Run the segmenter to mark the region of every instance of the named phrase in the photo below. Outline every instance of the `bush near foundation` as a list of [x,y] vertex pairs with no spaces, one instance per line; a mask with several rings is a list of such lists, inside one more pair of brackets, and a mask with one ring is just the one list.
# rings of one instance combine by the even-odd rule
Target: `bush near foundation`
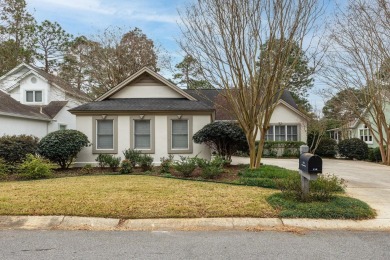
[[86,135],[79,131],[75,130],[60,130],[48,134],[39,142],[38,147],[38,153],[51,161],[58,164],[62,168],[60,169],[65,169],[69,167],[83,147],[89,146],[90,144]]
[[3,158],[6,163],[13,165],[17,163],[20,163],[26,159],[27,154],[35,154],[37,150],[38,144],[38,138],[34,136],[30,135],[14,135],[12,136],[7,135],[0,137],[0,158]]

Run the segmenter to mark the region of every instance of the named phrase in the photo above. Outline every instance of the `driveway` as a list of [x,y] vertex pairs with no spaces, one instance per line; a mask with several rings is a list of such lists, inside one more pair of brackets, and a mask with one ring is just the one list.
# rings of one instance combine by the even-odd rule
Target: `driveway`
[[[323,159],[323,172],[337,175],[347,181],[347,187],[346,191],[348,195],[364,201],[377,211],[377,218],[390,219],[390,167],[378,164],[360,161],[341,160],[333,159]],[[298,159],[285,159],[263,158],[262,161],[265,164],[274,165],[293,170],[298,170]],[[249,163],[249,158],[232,157],[234,163]]]

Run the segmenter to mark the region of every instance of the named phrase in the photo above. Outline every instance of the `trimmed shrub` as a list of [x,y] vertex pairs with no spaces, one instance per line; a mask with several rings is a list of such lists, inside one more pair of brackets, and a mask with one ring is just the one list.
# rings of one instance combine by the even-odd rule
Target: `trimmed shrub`
[[49,163],[45,160],[40,157],[38,157],[30,154],[26,156],[26,160],[20,165],[19,170],[20,174],[23,179],[40,179],[47,178],[51,177],[51,168]]
[[[280,151],[281,152],[279,154],[283,157],[291,157],[298,158],[299,156],[299,150],[301,145],[305,144],[304,142],[298,141],[265,141],[264,145],[263,154],[264,157],[278,157],[278,151]],[[256,149],[259,142],[257,140],[256,142]]]
[[99,163],[99,167],[103,168],[109,166],[114,172],[119,167],[121,160],[121,158],[120,157],[116,157],[110,154],[99,154],[95,160],[96,161]]
[[121,166],[120,173],[123,174],[130,174],[133,170],[133,168],[130,160],[125,159],[125,160],[122,161]]
[[161,165],[160,166],[160,173],[170,173],[170,168],[172,164],[174,156],[173,155],[169,155],[169,157],[167,158],[164,157],[160,158]]
[[180,156],[180,161],[176,161],[173,165],[174,169],[178,172],[184,177],[190,177],[197,166],[197,158],[191,158],[183,156]]
[[127,149],[122,152],[125,158],[131,162],[133,168],[138,164],[141,156],[141,151],[132,149]]
[[38,147],[38,153],[53,162],[58,164],[62,169],[68,168],[82,148],[89,146],[90,142],[88,140],[87,136],[81,132],[76,130],[60,130],[48,134],[39,142]]
[[381,162],[382,160],[382,159],[379,147],[375,147],[377,148],[368,148],[368,160],[372,161],[373,162]]
[[338,148],[340,155],[348,158],[351,159],[363,160],[368,158],[368,145],[362,140],[358,138],[352,138],[350,139],[346,139],[339,142],[338,147]]
[[8,169],[7,165],[4,160],[5,159],[0,158],[0,179],[6,179],[8,174]]
[[14,164],[19,163],[25,160],[27,154],[35,154],[37,150],[38,144],[38,138],[34,136],[30,135],[17,135],[9,136],[8,135],[0,137],[0,158],[4,159],[6,163],[10,164]]
[[85,174],[91,174],[93,170],[92,170],[93,168],[91,164],[86,164],[81,170],[82,173]]
[[144,154],[139,157],[139,164],[143,172],[149,171],[152,170],[153,161],[153,157],[149,156],[151,155]]
[[231,157],[235,152],[240,151],[248,151],[248,146],[247,141],[245,135],[243,131],[238,124],[230,122],[219,121],[215,121],[215,122],[208,124],[196,133],[194,134],[193,139],[195,143],[204,143],[212,149],[216,151],[219,156],[223,157],[223,159],[227,161],[231,161]]
[[197,159],[197,165],[201,168],[202,172],[201,174],[202,178],[207,179],[213,179],[219,177],[222,173],[224,169],[223,167],[225,163],[225,161],[222,157],[216,156],[214,159],[209,161],[204,159]]
[[310,181],[310,189],[309,193],[305,196],[302,191],[301,184],[301,180],[300,175],[296,174],[288,177],[289,178],[279,180],[277,183],[278,188],[286,195],[284,196],[300,201],[328,201],[334,197],[334,192],[340,192],[344,191],[345,187],[345,180],[338,177],[334,175],[319,175],[318,179],[314,181]]
[[[337,152],[337,144],[336,140],[332,139],[328,137],[323,137],[320,142],[316,151],[315,150],[315,154],[321,156],[321,157],[325,157],[332,158],[336,156]],[[309,144],[313,141],[309,138],[314,138],[310,134],[307,139],[307,143]]]

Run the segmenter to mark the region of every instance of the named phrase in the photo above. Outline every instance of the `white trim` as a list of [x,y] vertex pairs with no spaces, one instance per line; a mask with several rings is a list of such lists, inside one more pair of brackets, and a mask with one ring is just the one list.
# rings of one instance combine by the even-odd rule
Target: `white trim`
[[32,119],[42,121],[46,121],[50,122],[51,121],[55,121],[51,119],[38,118],[38,117],[31,116],[27,116],[18,114],[2,112],[0,110],[0,115],[8,116],[13,117],[21,118]]

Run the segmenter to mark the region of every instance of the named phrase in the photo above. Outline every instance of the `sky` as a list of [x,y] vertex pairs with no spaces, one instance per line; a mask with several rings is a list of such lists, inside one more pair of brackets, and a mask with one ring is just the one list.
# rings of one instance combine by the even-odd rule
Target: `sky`
[[[155,44],[160,46],[168,52],[174,65],[182,60],[183,55],[177,43],[177,39],[180,37],[179,20],[178,10],[183,9],[189,0],[26,0],[28,11],[34,16],[38,23],[47,20],[58,22],[66,32],[70,33],[77,37],[82,35],[89,36],[96,34],[110,26],[118,26],[130,30],[136,27],[140,28]],[[319,88],[323,87],[320,81],[316,80],[315,85],[309,96],[310,103],[317,109],[321,109],[324,104],[324,99],[316,94]],[[165,72],[163,76],[170,78],[169,73]],[[328,0],[332,5],[335,0]]]

